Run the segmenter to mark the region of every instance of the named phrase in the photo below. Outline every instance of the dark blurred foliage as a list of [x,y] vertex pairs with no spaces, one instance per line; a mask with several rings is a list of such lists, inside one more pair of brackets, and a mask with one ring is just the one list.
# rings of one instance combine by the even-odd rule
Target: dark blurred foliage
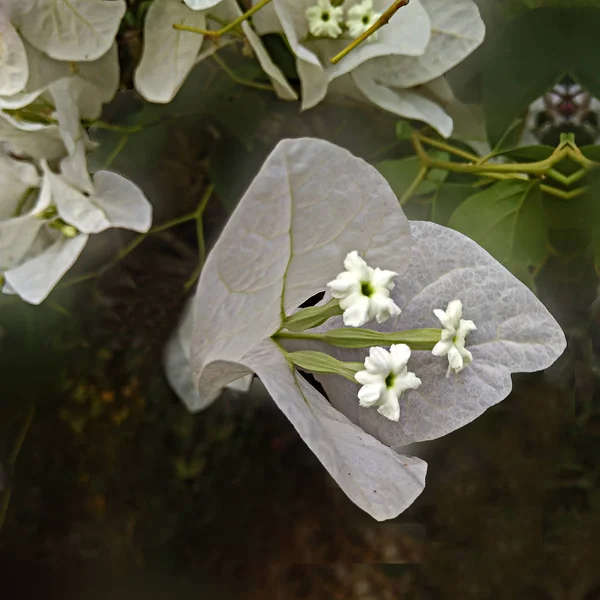
[[[0,538],[1,598],[88,599],[236,598],[252,600],[306,599],[319,600],[476,599],[593,600],[600,598],[600,579],[597,568],[600,539],[600,320],[593,257],[577,248],[577,230],[567,230],[553,243],[565,251],[549,258],[537,280],[539,295],[569,333],[569,351],[548,373],[516,377],[512,396],[470,425],[438,441],[414,448],[430,462],[427,489],[411,508],[394,521],[379,524],[355,507],[338,489],[256,381],[249,396],[228,392],[205,413],[190,415],[166,384],[161,362],[162,351],[189,293],[183,287],[198,262],[193,222],[145,239],[133,253],[87,282],[74,283],[98,262],[92,251],[43,306],[31,308],[5,297],[0,306],[3,400],[0,404],[0,497],[12,491]],[[395,138],[396,119],[375,110],[333,99],[306,113],[268,94],[231,82],[210,59],[199,65],[172,104],[148,106],[131,90],[131,76],[141,48],[141,27],[148,1],[132,0],[118,40],[123,68],[122,93],[106,110],[106,121],[140,129],[134,133],[92,131],[101,146],[90,160],[95,169],[108,165],[140,184],[154,203],[157,224],[193,210],[210,181],[217,185],[203,221],[208,247],[213,244],[233,207],[273,146],[283,137],[312,136],[329,139],[371,162],[411,157],[411,144]],[[485,15],[493,22],[544,3],[525,0],[497,3],[480,1]],[[252,81],[265,81],[254,62],[235,48],[221,54],[239,74]],[[430,213],[417,200],[406,207],[412,219]],[[121,232],[110,240],[122,245],[132,237]],[[12,460],[21,434],[27,433],[17,460]],[[437,172],[427,185],[444,181]],[[36,412],[30,427],[26,427],[32,406]],[[267,42],[278,48],[277,35]]]

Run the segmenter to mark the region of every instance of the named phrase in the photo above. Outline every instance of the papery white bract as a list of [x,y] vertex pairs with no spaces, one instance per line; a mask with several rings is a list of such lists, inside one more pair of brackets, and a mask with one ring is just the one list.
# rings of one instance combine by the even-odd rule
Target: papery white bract
[[[331,85],[338,92],[362,101],[367,100],[388,111],[406,118],[424,121],[446,136],[452,133],[452,120],[444,108],[449,102],[446,94],[442,97],[435,82],[477,48],[483,40],[485,27],[474,0],[413,0],[393,15],[389,22],[378,30],[375,37],[355,48],[334,66],[329,60],[349,44],[347,40],[315,39],[310,37],[304,12],[315,0],[281,0],[255,14],[255,23],[261,33],[280,32],[284,33],[296,58],[297,69],[302,85],[302,109],[311,108],[323,100]],[[351,25],[357,35],[362,22],[358,16],[365,17],[369,0],[346,0],[343,5],[347,10],[347,28]],[[391,5],[389,0],[372,0],[372,21]],[[351,14],[357,16],[356,20],[350,18]]]
[[[58,126],[18,121],[1,112],[0,138],[10,150],[17,149],[24,160],[16,161],[6,156],[1,157],[0,166],[10,167],[12,174],[0,173],[7,183],[0,191],[2,204],[6,209],[0,215],[0,272],[4,278],[3,293],[19,294],[26,301],[35,304],[42,302],[83,251],[90,234],[100,232],[112,227],[121,227],[141,232],[147,231],[151,224],[152,207],[140,189],[131,182],[116,173],[99,171],[91,178],[86,163],[86,152],[90,145],[89,138],[81,125],[81,109],[88,104],[83,98],[89,91],[89,84],[71,75],[54,81],[48,73],[49,98],[55,107],[52,117],[58,119]],[[52,145],[41,143],[40,134],[53,131]]]
[[342,34],[343,12],[342,6],[333,6],[330,0],[317,0],[316,4],[306,9],[306,16],[310,33],[315,36],[320,36],[333,38],[337,38]]
[[327,284],[334,298],[339,299],[339,304],[343,311],[344,324],[353,327],[360,327],[375,317],[379,324],[393,316],[397,316],[401,311],[390,298],[390,292],[394,287],[393,279],[398,273],[378,268],[373,269],[354,251],[347,255],[344,261],[345,271],[341,273],[332,281]]
[[[362,0],[360,3],[348,9],[348,14],[346,22],[350,35],[355,38],[359,37],[375,24],[380,17],[382,13],[376,12],[373,8],[373,0]],[[374,32],[366,41],[376,41],[378,36],[378,32]]]
[[[418,0],[413,0],[390,20],[389,24],[381,29],[376,42],[361,44],[335,65],[330,64],[330,59],[348,45],[348,40],[338,39],[310,39],[306,10],[315,4],[315,0],[280,0],[274,3],[271,10],[267,7],[256,14],[255,23],[260,33],[278,31],[284,33],[297,60],[296,64],[302,87],[302,109],[312,108],[325,98],[330,83],[355,69],[359,64],[378,56],[399,55],[418,56],[424,52],[431,35],[430,19]],[[375,0],[374,6],[377,11],[385,10],[389,5],[388,0]],[[347,0],[344,4],[345,10],[357,4],[358,0]]]
[[[357,386],[339,377],[316,375],[334,406],[370,433],[392,447],[438,438],[466,425],[509,394],[512,387],[511,372],[532,372],[548,368],[564,351],[566,344],[565,336],[553,317],[531,291],[475,242],[455,231],[429,222],[411,222],[411,230],[414,242],[408,268],[399,278],[391,297],[403,310],[399,317],[371,328],[384,332],[440,327],[433,310],[460,297],[465,312],[478,326],[469,334],[468,345],[474,361],[457,376],[446,377],[448,362],[432,356],[431,351],[412,351],[411,368],[423,382],[419,389],[407,391],[400,399],[401,417],[398,423],[392,423],[374,411],[362,410],[356,403]],[[297,349],[326,351],[337,359],[354,362],[364,360],[367,351],[325,348],[322,344],[307,342]],[[342,326],[342,317],[334,317],[314,331],[319,332]]]
[[361,407],[367,407],[377,406],[380,414],[392,421],[398,421],[400,416],[399,398],[406,390],[418,388],[422,382],[414,373],[408,371],[407,364],[411,354],[410,348],[404,344],[396,344],[391,346],[389,352],[380,347],[374,347],[370,349],[369,355],[364,362],[365,370],[356,372],[355,380],[363,386],[358,392],[359,403]]
[[[194,329],[190,356],[199,400],[204,401],[244,373],[256,373],[280,408],[291,421],[301,436],[352,501],[379,520],[392,518],[409,506],[423,489],[426,470],[424,461],[397,454],[361,429],[340,413],[290,365],[280,347],[270,338],[281,327],[283,319],[314,294],[324,291],[326,282],[334,278],[347,254],[355,249],[373,264],[385,265],[410,253],[408,223],[387,183],[376,170],[344,150],[324,141],[308,139],[282,141],[269,157],[237,207],[207,260],[200,278],[194,304]],[[400,273],[407,265],[400,264],[396,270]]]
[[[198,391],[193,382],[193,375],[190,360],[190,352],[193,324],[193,304],[190,300],[186,305],[181,316],[179,324],[171,336],[165,348],[163,363],[167,379],[171,387],[190,411],[194,411],[209,405],[219,397],[220,391],[215,392],[212,397],[200,398]],[[244,369],[241,378],[231,382],[225,387],[240,392],[248,392],[253,378],[253,374],[246,374]]]
[[[14,18],[20,32],[28,42],[52,58],[65,61],[94,60],[105,54],[113,44],[120,24],[126,10],[126,0],[29,0],[30,7],[26,10],[14,10]],[[23,0],[8,0],[9,5],[16,7]]]
[[[152,102],[163,103],[169,102],[174,98],[194,66],[219,48],[237,40],[237,36],[227,35],[220,36],[218,45],[212,43],[204,44],[204,36],[195,32],[176,30],[172,25],[177,24],[203,30],[214,28],[215,22],[207,19],[209,7],[211,15],[223,22],[230,22],[242,14],[236,0],[191,0],[185,4],[179,0],[155,0],[147,11],[144,27],[144,44],[142,56],[134,77],[135,87],[144,98]],[[262,68],[269,77],[277,94],[284,99],[295,99],[296,94],[281,71],[269,56],[261,40],[245,20],[241,27]]]
[[476,330],[477,328],[473,321],[462,319],[462,305],[461,301],[457,299],[450,302],[447,307],[446,311],[439,309],[434,309],[434,313],[441,323],[443,327],[440,340],[432,350],[432,355],[440,357],[447,356],[449,361],[448,374],[453,370],[457,374],[461,372],[466,365],[470,364],[473,360],[473,356],[465,347],[465,339],[469,332]]

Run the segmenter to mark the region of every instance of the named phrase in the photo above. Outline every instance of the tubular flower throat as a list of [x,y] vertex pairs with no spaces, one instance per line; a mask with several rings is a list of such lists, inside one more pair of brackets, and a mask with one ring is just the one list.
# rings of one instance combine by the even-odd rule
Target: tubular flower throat
[[342,34],[343,10],[341,6],[336,7],[331,4],[330,0],[318,0],[317,4],[307,9],[305,14],[308,22],[309,31],[313,36],[336,38]]
[[[353,38],[357,38],[374,25],[381,16],[381,14],[373,10],[373,0],[364,0],[348,10],[348,17],[346,23],[349,33]],[[376,41],[378,31],[367,38],[371,41]]]
[[378,412],[385,417],[393,421],[398,421],[400,416],[399,398],[402,393],[410,389],[417,389],[423,382],[413,373],[408,371],[406,366],[411,354],[410,348],[405,344],[392,345],[389,352],[380,347],[371,347],[369,356],[364,360],[365,370],[356,373],[355,378],[362,386],[358,392],[359,404],[363,407],[378,406]]
[[327,284],[333,297],[339,300],[339,304],[343,312],[343,321],[346,326],[359,327],[375,317],[379,324],[393,316],[399,315],[401,310],[390,297],[390,292],[394,287],[393,278],[398,274],[392,271],[371,268],[354,250],[349,253],[344,261],[345,271],[340,274],[332,281]]

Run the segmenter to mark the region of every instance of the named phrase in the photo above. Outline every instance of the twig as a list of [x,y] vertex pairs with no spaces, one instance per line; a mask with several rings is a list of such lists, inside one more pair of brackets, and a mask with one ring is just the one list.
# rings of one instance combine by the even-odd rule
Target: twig
[[273,92],[274,90],[272,86],[268,84],[263,84],[238,76],[217,53],[210,55],[213,59],[220,67],[234,82],[250,87],[261,90]]
[[409,4],[409,0],[396,0],[381,16],[376,22],[339,53],[329,60],[332,64],[336,64],[350,52],[383,26],[387,24],[389,21],[399,9]]
[[261,0],[261,1],[227,25],[218,30],[207,30],[179,24],[173,24],[173,29],[195,33],[209,37],[213,37],[217,38],[230,31],[245,21],[269,3],[272,0]]
[[[25,420],[6,463],[6,466],[9,471],[13,469],[33,420],[35,415],[35,406],[33,403],[30,407]],[[0,497],[0,531],[2,529],[6,516],[10,502],[10,498],[12,493],[12,488],[10,483],[3,491]]]

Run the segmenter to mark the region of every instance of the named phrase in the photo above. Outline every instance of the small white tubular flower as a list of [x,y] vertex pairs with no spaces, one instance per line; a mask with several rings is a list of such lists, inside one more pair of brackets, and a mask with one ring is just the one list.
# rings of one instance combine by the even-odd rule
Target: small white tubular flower
[[359,327],[374,318],[381,323],[393,316],[399,315],[401,311],[390,297],[390,292],[394,287],[393,278],[398,274],[392,271],[371,268],[354,250],[349,253],[344,261],[345,271],[340,274],[332,281],[327,284],[333,297],[339,300],[339,304],[343,312],[343,321],[346,326]]
[[389,352],[380,347],[371,347],[369,356],[364,360],[365,370],[357,372],[355,376],[356,381],[362,385],[358,393],[360,407],[378,406],[378,412],[388,419],[397,422],[400,416],[399,398],[402,393],[410,389],[417,389],[423,382],[413,373],[408,371],[406,366],[411,354],[410,348],[404,344],[392,345]]
[[317,4],[310,7],[306,10],[306,16],[310,33],[315,36],[323,37],[338,38],[342,33],[343,9],[340,5],[336,7],[332,5],[330,0],[318,0]]
[[433,356],[448,356],[449,361],[448,376],[452,369],[456,373],[460,373],[466,365],[470,364],[473,360],[472,354],[465,348],[465,339],[469,332],[478,329],[472,320],[462,320],[462,304],[460,300],[454,300],[449,303],[445,312],[439,308],[433,311],[435,315],[440,321],[443,327],[441,339],[435,346],[432,351]]
[[[373,0],[364,0],[349,9],[346,25],[350,34],[353,38],[357,38],[375,24],[377,20],[381,17],[381,13],[373,11]],[[377,31],[368,38],[371,41],[376,41],[377,37]]]

